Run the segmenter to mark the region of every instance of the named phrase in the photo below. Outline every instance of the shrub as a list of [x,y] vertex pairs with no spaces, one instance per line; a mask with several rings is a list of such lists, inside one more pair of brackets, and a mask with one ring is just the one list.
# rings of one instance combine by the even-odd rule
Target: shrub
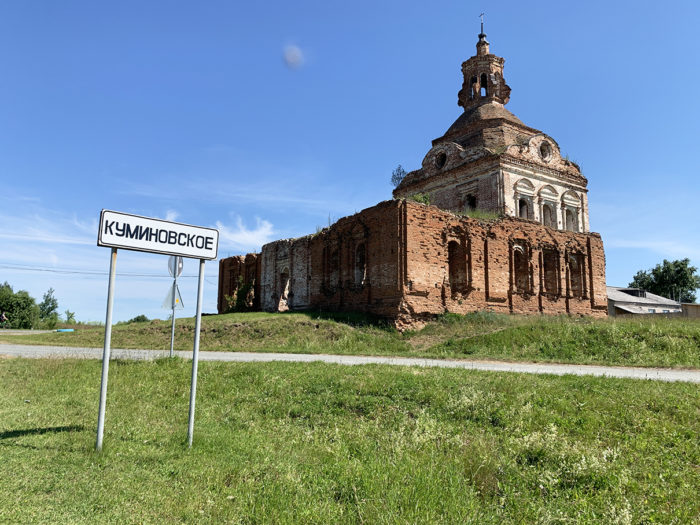
[[224,295],[224,313],[241,312],[252,310],[254,297],[254,280],[248,283],[244,283],[242,277],[239,277],[238,285],[232,295]]
[[411,195],[407,198],[414,201],[420,203],[427,205],[430,205],[431,198],[430,194],[424,193],[418,193]]

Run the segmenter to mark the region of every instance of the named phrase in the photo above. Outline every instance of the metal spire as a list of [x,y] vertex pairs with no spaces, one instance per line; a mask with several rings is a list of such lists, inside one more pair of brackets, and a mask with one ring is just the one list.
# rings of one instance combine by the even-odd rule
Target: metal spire
[[[479,35],[478,34],[479,42],[480,44],[484,44],[488,45],[488,41],[486,39],[486,35],[484,32],[484,21],[485,13],[482,13],[478,16],[480,16],[481,22],[481,31]],[[486,49],[486,53],[488,53],[488,49]]]

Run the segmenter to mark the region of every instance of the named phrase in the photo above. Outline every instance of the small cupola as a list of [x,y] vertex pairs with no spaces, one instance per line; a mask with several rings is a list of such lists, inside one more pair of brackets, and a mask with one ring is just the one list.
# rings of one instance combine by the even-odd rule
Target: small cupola
[[462,87],[458,95],[458,103],[465,111],[485,103],[494,102],[501,104],[506,104],[510,96],[510,87],[504,82],[503,73],[504,59],[490,53],[490,45],[484,32],[483,15],[482,16],[481,29],[476,46],[477,54],[462,64],[462,71],[464,79]]

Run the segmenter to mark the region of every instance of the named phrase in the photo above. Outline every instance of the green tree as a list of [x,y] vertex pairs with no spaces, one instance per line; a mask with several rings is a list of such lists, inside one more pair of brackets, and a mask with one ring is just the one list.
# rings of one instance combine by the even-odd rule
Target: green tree
[[64,313],[65,315],[65,322],[69,324],[71,323],[75,323],[76,321],[75,316],[75,312],[71,312],[70,310],[66,309]]
[[0,314],[4,314],[8,321],[3,321],[3,328],[9,328],[11,325],[10,321],[11,315],[10,309],[13,301],[14,295],[12,287],[5,281],[0,287]]
[[406,174],[405,170],[404,170],[400,164],[392,172],[391,178],[391,182],[394,187],[398,187],[404,178]]
[[696,289],[700,288],[700,278],[697,274],[697,268],[690,265],[690,259],[686,258],[681,260],[668,261],[664,259],[662,263],[647,271],[638,271],[628,287],[641,288],[658,295],[683,302],[696,302]]
[[17,329],[29,329],[34,327],[38,321],[39,311],[34,299],[25,291],[14,292],[11,286],[6,281],[0,288],[0,311],[4,312],[9,320],[10,327]]
[[14,295],[14,292],[11,285],[7,282],[4,282],[0,287],[0,311],[7,311],[10,307],[11,302]]
[[43,296],[42,302],[38,305],[39,311],[39,318],[47,327],[52,328],[56,326],[58,319],[58,302],[54,295],[54,288],[50,288]]
[[39,318],[39,309],[33,297],[31,297],[27,291],[21,290],[14,294],[13,303],[10,320],[12,328],[25,329],[30,329],[35,327]]

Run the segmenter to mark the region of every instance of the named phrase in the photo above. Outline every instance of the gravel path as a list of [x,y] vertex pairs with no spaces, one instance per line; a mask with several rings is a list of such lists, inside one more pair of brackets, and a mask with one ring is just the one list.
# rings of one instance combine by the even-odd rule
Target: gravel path
[[[650,368],[642,367],[625,367],[545,363],[524,363],[491,361],[432,359],[392,357],[308,354],[232,352],[222,352],[200,351],[199,356],[200,361],[253,362],[285,361],[290,362],[322,362],[347,365],[380,364],[394,365],[470,369],[503,372],[564,375],[568,374],[656,380],[700,383],[700,370]],[[0,356],[9,356],[31,358],[71,358],[102,359],[102,349],[92,348],[0,344]],[[147,360],[167,356],[169,351],[145,350],[111,349],[111,359]],[[187,359],[191,358],[192,352],[178,351],[174,353],[179,357]]]

